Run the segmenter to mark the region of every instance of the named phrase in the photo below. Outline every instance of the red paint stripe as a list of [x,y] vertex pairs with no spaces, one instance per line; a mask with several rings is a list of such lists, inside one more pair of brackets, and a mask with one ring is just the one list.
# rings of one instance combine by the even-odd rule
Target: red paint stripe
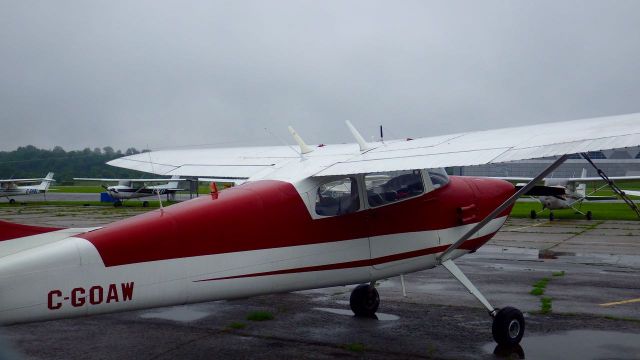
[[31,236],[54,231],[61,230],[64,228],[45,227],[33,226],[13,223],[0,220],[0,241],[2,241],[24,237]]
[[[224,277],[198,280],[192,282],[201,282],[233,279],[253,277],[257,277],[295,273],[343,269],[361,267],[372,266],[390,262],[404,260],[437,253],[442,252],[447,249],[450,245],[442,245],[440,246],[396,254],[377,258],[338,263],[305,267],[264,272]],[[460,248],[464,250],[468,250],[472,251],[477,249],[489,240],[495,233],[487,235],[470,240],[464,242]]]
[[456,177],[452,176],[449,184],[427,194],[389,205],[339,216],[316,219],[312,218],[301,196],[292,184],[273,180],[258,181],[222,191],[215,197],[201,197],[165,208],[162,212],[154,211],[110,224],[98,230],[78,235],[94,244],[106,267],[137,263],[208,255],[316,244],[403,233],[448,229],[462,225],[458,208],[467,208],[473,203],[473,209],[465,213],[465,217],[473,215],[480,220],[515,192],[513,185],[503,180]]

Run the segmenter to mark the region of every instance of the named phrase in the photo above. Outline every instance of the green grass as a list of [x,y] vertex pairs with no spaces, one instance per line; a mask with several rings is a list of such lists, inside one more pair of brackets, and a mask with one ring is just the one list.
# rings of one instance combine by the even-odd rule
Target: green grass
[[274,315],[268,312],[264,311],[256,311],[249,313],[247,317],[247,320],[252,321],[265,321],[274,319]]
[[534,283],[533,288],[530,292],[531,295],[538,296],[543,295],[546,287],[548,283],[551,280],[548,278],[544,278]]
[[[580,209],[583,212],[592,211],[594,220],[640,220],[636,214],[624,203],[607,203],[585,202]],[[510,215],[515,218],[529,218],[531,209],[538,211],[541,209],[541,204],[534,202],[517,202]],[[572,209],[565,209],[561,210],[554,210],[555,219],[579,219],[584,220],[585,216],[581,214],[575,214]],[[538,215],[539,219],[548,217],[548,210]]]
[[619,321],[626,321],[640,323],[640,319],[622,316],[617,316],[607,315],[602,316],[606,319],[610,320]]
[[106,191],[100,186],[85,186],[81,185],[73,186],[59,186],[53,185],[50,190],[55,193],[100,193]]
[[565,275],[565,271],[563,269],[562,271],[554,272],[553,271],[552,276],[556,277],[560,277]]
[[542,297],[540,300],[541,304],[541,308],[540,313],[545,314],[551,313],[552,311],[552,298],[550,297]]
[[246,326],[246,324],[241,322],[232,322],[228,327],[228,328],[232,329],[241,330],[239,329],[244,329]]
[[360,343],[351,343],[341,346],[345,349],[349,351],[361,353],[364,352],[365,348],[364,344]]
[[[539,280],[533,284],[533,287],[529,294],[536,296],[540,296],[544,295],[546,287],[551,280],[548,276]],[[551,313],[552,309],[552,298],[544,296],[545,297],[540,297],[540,314],[546,314]],[[551,275],[556,276],[562,276],[565,274],[563,270],[559,272],[555,272]]]
[[539,296],[544,294],[544,289],[538,288],[533,288],[530,292],[530,294],[535,296]]

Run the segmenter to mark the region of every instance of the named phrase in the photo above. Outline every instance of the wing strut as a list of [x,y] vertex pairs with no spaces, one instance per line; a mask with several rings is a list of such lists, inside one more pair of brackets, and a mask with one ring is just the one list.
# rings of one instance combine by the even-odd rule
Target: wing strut
[[520,196],[526,193],[536,185],[540,181],[562,164],[568,157],[568,155],[563,155],[559,158],[523,187],[521,188],[513,195],[493,211],[485,218],[468,231],[458,240],[447,248],[437,259],[441,264],[450,259],[451,253],[477,232],[515,202]]
[[615,184],[613,180],[612,180],[606,175],[604,171],[597,167],[590,157],[589,157],[588,153],[581,153],[581,155],[585,160],[589,162],[592,167],[596,170],[598,174],[607,184],[613,191],[615,193],[622,198],[629,207],[640,217],[640,210],[636,204]]

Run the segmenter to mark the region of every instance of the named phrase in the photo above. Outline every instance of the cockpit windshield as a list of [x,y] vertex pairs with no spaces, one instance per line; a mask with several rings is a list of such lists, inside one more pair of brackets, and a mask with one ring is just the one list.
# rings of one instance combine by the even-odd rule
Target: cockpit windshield
[[427,171],[431,181],[434,189],[437,189],[445,185],[449,182],[449,177],[444,168],[436,168],[432,169],[428,169]]

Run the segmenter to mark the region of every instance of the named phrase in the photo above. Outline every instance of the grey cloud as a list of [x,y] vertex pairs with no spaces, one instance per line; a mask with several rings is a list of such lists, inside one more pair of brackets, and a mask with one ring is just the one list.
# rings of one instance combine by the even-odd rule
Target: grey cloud
[[0,8],[0,151],[28,144],[51,148],[57,144],[69,149],[110,145],[122,149],[130,146],[160,148],[189,144],[276,144],[280,141],[265,133],[264,128],[290,143],[285,127],[291,123],[309,143],[351,142],[343,120],[350,119],[368,137],[376,135],[379,123],[388,128],[387,135],[418,136],[640,111],[640,31],[640,3],[636,1],[437,2],[423,1],[131,1],[109,2],[78,1],[3,1]]

